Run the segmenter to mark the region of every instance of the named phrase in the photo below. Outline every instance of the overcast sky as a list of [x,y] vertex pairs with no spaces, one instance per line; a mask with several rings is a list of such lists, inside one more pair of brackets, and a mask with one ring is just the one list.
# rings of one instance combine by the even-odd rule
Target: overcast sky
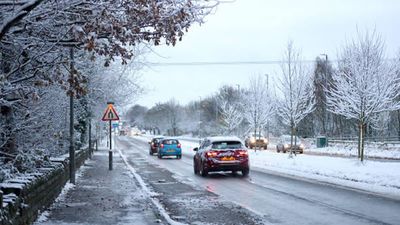
[[[158,63],[222,62],[274,61],[282,59],[283,52],[289,40],[293,40],[295,47],[301,49],[304,59],[313,60],[321,54],[327,54],[330,59],[335,59],[338,51],[345,41],[353,38],[357,33],[357,28],[361,31],[376,29],[386,43],[387,57],[394,57],[400,46],[399,40],[400,26],[400,0],[246,0],[237,0],[233,3],[221,4],[214,15],[207,16],[205,23],[200,26],[194,25],[178,44],[174,47],[163,46],[154,48],[155,54],[151,54],[147,57],[148,61]],[[218,88],[225,84],[246,87],[249,77],[260,74],[269,74],[271,83],[279,73],[279,64],[237,64],[233,65],[165,66],[154,66],[141,71],[143,85],[148,91],[137,103],[150,107],[159,102],[164,102],[174,98],[183,105],[191,101],[216,92]]]

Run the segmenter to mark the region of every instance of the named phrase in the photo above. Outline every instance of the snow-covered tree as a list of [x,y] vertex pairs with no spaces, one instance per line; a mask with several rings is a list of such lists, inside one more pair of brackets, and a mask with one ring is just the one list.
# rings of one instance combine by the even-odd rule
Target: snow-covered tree
[[216,123],[221,125],[224,133],[229,135],[233,134],[236,128],[242,123],[243,119],[243,115],[241,106],[240,102],[241,98],[240,94],[240,90],[231,86],[226,85],[221,87],[215,96],[217,106],[218,110],[218,117]]
[[243,116],[249,124],[252,131],[254,131],[254,135],[257,136],[257,132],[260,132],[264,128],[268,121],[273,116],[275,107],[275,103],[268,89],[267,81],[265,77],[261,75],[250,77],[250,81],[248,89],[244,90],[242,94],[242,99],[241,101],[243,109]]
[[[79,0],[31,0],[27,1],[0,1],[0,154],[1,158],[0,166],[15,161],[17,156],[29,150],[29,143],[36,148],[48,148],[39,142],[52,134],[60,134],[61,125],[56,125],[57,121],[67,122],[63,116],[66,109],[65,93],[79,99],[76,105],[76,119],[79,124],[83,123],[89,112],[103,112],[106,101],[111,100],[121,104],[125,101],[134,99],[141,90],[136,80],[126,76],[114,76],[113,69],[102,71],[101,66],[110,66],[112,61],[119,61],[125,65],[143,52],[138,51],[138,46],[152,46],[161,44],[174,45],[178,42],[193,23],[203,23],[203,18],[213,10],[219,2],[203,0],[198,1],[188,0],[109,1]],[[41,121],[43,115],[56,115],[47,125]],[[101,65],[90,64],[97,58]],[[73,49],[74,61],[70,56],[70,49]],[[82,139],[86,129],[82,125]],[[74,69],[69,65],[73,60],[75,64]],[[24,122],[31,121],[30,125]],[[50,144],[50,149],[55,146]],[[57,101],[53,100],[58,96]]]
[[345,44],[340,53],[337,72],[333,74],[333,80],[331,86],[327,91],[327,100],[328,110],[334,113],[342,115],[349,119],[355,119],[358,123],[359,132],[358,149],[359,157],[363,162],[364,154],[364,138],[366,125],[370,123],[373,124],[377,121],[379,113],[389,111],[400,109],[400,104],[397,100],[400,94],[400,80],[396,73],[396,68],[393,64],[386,60],[383,41],[375,31],[371,33],[367,31],[364,35],[359,33],[357,38]]
[[294,146],[293,142],[293,138],[296,134],[296,130],[300,122],[309,114],[314,110],[315,102],[312,77],[310,72],[305,68],[301,61],[300,52],[294,48],[292,40],[290,41],[284,54],[283,61],[281,65],[281,76],[278,84],[279,94],[278,92],[277,110],[278,114],[282,120],[282,123],[290,127],[291,133],[291,145]]
[[225,129],[225,133],[231,135],[236,128],[242,123],[243,119],[243,115],[242,111],[241,106],[239,103],[235,102],[230,102],[226,99],[222,99],[218,101],[219,103],[220,113],[220,117],[222,121],[223,125]]

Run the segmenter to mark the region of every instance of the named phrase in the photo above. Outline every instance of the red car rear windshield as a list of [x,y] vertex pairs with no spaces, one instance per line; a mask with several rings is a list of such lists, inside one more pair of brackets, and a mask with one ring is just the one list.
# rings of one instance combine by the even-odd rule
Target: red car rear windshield
[[238,149],[242,148],[242,146],[241,142],[237,141],[217,141],[212,143],[212,149],[221,149],[219,150],[228,149]]

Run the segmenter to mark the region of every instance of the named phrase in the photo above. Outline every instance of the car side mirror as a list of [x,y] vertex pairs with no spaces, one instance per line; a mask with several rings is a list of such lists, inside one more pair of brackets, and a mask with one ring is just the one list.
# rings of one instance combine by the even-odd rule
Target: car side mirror
[[194,150],[192,151],[198,151],[198,147],[196,147],[192,149]]

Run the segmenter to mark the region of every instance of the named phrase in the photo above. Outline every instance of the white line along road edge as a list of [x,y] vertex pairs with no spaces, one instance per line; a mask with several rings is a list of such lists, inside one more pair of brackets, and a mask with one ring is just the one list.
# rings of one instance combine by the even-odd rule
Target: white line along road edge
[[188,224],[181,223],[173,220],[169,215],[162,205],[154,195],[154,193],[148,188],[146,184],[143,180],[142,178],[136,171],[128,162],[125,155],[123,155],[119,147],[118,150],[120,156],[131,173],[139,183],[142,189],[147,195],[151,200],[165,220],[171,225],[186,225]]

